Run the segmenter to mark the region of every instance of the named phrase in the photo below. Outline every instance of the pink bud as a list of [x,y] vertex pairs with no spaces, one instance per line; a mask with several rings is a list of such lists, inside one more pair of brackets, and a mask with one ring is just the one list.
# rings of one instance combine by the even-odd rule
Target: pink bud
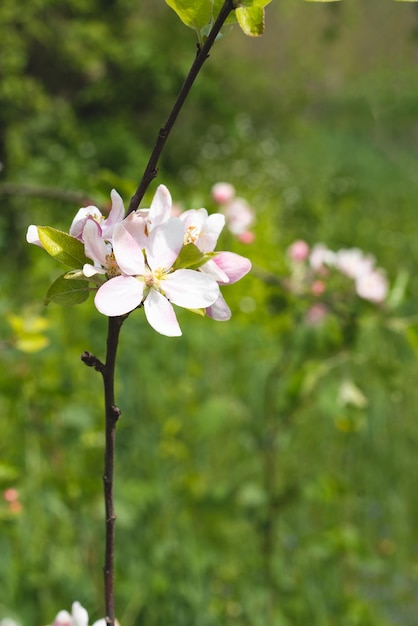
[[289,249],[288,247],[287,253],[290,259],[294,261],[300,262],[304,261],[308,258],[310,250],[308,244],[303,240],[297,240],[290,245]]
[[6,502],[10,503],[17,502],[19,498],[19,494],[16,488],[7,488],[3,493],[3,497]]
[[234,198],[235,194],[235,189],[233,185],[229,183],[224,182],[220,182],[213,185],[211,190],[211,194],[214,201],[219,204],[224,204],[230,202]]
[[252,231],[247,231],[236,236],[242,243],[246,244],[250,244],[254,242],[255,240],[255,235]]

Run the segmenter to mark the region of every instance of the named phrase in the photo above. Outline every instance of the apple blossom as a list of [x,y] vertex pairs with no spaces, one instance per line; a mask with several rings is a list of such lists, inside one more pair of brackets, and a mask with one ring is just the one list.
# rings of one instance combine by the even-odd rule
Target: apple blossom
[[315,245],[312,249],[309,257],[309,261],[312,269],[314,272],[322,274],[327,273],[327,266],[333,266],[335,263],[335,253],[330,250],[323,244],[320,243]]
[[382,303],[386,299],[388,292],[388,281],[382,270],[375,269],[375,270],[358,277],[355,282],[356,292],[362,298],[378,304]]
[[180,336],[181,332],[171,303],[190,309],[206,308],[215,302],[219,294],[219,288],[217,282],[209,276],[192,269],[184,269],[172,270],[184,242],[184,227],[180,218],[172,217],[154,228],[148,236],[144,233],[142,225],[137,219],[126,220],[115,227],[113,241],[113,254],[122,274],[112,278],[100,287],[95,298],[95,304],[99,311],[108,316],[117,316],[126,314],[143,304],[147,320],[156,331],[169,336]]
[[111,199],[112,203],[110,212],[108,218],[104,217],[99,209],[95,206],[90,206],[79,209],[70,227],[69,233],[74,237],[83,240],[83,234],[84,228],[88,220],[92,219],[99,225],[102,238],[106,240],[110,240],[112,235],[115,224],[123,220],[125,212],[122,198],[114,188],[111,192]]
[[[242,256],[224,252],[215,252],[215,247],[225,223],[225,216],[220,213],[210,214],[204,208],[182,212],[178,217],[172,215],[172,199],[168,188],[159,184],[149,209],[137,209],[124,218],[123,200],[115,190],[111,191],[112,208],[106,220],[97,207],[91,206],[79,210],[71,225],[69,235],[50,227],[29,226],[27,240],[45,248],[47,252],[65,265],[70,266],[71,271],[58,278],[48,291],[47,300],[65,304],[76,304],[85,300],[91,290],[96,289],[95,304],[98,311],[110,317],[125,316],[136,308],[143,306],[147,320],[156,331],[168,336],[180,336],[181,331],[172,305],[206,312],[216,319],[229,319],[231,313],[219,292],[219,286],[238,280],[250,270],[251,263]],[[73,287],[66,279],[78,281]]]
[[370,255],[365,255],[359,248],[352,248],[350,249],[341,249],[336,253],[335,260],[335,267],[344,274],[349,277],[354,279],[372,272],[376,260]]

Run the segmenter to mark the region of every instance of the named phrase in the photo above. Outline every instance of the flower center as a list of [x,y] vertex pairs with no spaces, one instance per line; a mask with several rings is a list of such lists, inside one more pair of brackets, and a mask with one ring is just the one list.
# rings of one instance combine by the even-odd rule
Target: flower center
[[184,245],[190,244],[191,243],[195,243],[198,239],[200,235],[200,231],[197,227],[192,225],[188,227],[185,233],[184,241]]
[[112,278],[121,274],[121,272],[115,258],[115,256],[113,252],[112,252],[106,255],[106,266],[107,274],[109,278]]

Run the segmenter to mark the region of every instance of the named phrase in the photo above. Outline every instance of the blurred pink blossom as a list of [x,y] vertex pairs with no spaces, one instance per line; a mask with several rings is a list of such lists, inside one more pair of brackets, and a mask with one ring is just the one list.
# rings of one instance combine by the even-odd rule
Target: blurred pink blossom
[[335,253],[330,250],[323,244],[319,243],[314,246],[311,251],[309,258],[310,265],[314,272],[322,274],[327,273],[329,266],[333,266],[335,263]]
[[221,204],[229,203],[235,196],[236,191],[233,185],[229,183],[225,182],[219,182],[214,184],[211,190],[211,194],[213,199],[216,203]]
[[311,285],[311,292],[314,296],[318,296],[322,295],[325,291],[326,289],[326,285],[323,281],[319,280],[315,280]]
[[389,287],[387,279],[382,270],[377,269],[358,277],[355,282],[356,291],[359,296],[365,299],[378,304],[383,303],[387,296]]
[[215,202],[220,205],[220,209],[226,217],[226,226],[231,232],[244,243],[248,244],[254,242],[255,236],[249,229],[255,223],[255,216],[252,208],[245,199],[237,197],[235,189],[230,183],[223,182],[219,182],[212,187],[211,194]]
[[308,244],[303,240],[295,240],[289,247],[287,251],[287,255],[292,261],[301,262],[307,260],[309,256],[310,249]]
[[374,256],[369,255],[365,255],[364,252],[357,248],[352,248],[350,249],[342,249],[337,252],[335,258],[335,267],[344,274],[349,277],[354,279],[372,272],[375,262]]
[[328,313],[328,308],[322,303],[314,303],[308,310],[305,315],[305,321],[308,325],[312,326],[316,326],[322,323],[324,319]]

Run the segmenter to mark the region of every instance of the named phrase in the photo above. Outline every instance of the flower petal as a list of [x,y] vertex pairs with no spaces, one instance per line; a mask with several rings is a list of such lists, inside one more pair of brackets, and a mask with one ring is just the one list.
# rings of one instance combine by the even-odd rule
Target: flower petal
[[220,293],[218,298],[215,303],[210,306],[211,307],[206,308],[206,312],[208,316],[217,321],[228,321],[231,317],[231,311],[224,298],[222,294]]
[[160,268],[169,269],[175,261],[182,247],[184,239],[184,229],[183,224],[179,218],[174,217],[154,228],[149,236],[146,248],[147,254],[147,261],[152,270],[156,270]]
[[[230,252],[221,252],[212,259],[224,273],[228,276],[229,280],[228,284],[232,284],[240,279],[249,272],[252,266],[250,260],[238,254]],[[222,285],[223,282],[219,281]]]
[[181,331],[173,308],[169,301],[160,293],[154,289],[151,289],[144,302],[144,309],[147,320],[154,330],[166,336],[181,336]]
[[69,232],[70,235],[79,239],[82,239],[83,231],[87,219],[90,215],[96,222],[100,223],[103,216],[100,210],[94,205],[89,206],[84,208],[80,208],[73,220]]
[[83,269],[83,275],[89,278],[95,275],[100,274],[106,274],[106,270],[105,269],[96,267],[90,264],[84,264]]
[[107,256],[109,253],[109,249],[102,237],[101,226],[91,217],[87,217],[83,231],[83,238],[86,256],[96,264],[105,267],[107,263]]
[[219,295],[219,287],[215,280],[209,276],[194,270],[185,269],[181,269],[167,275],[164,281],[162,281],[162,287],[169,300],[175,304],[182,307],[191,309],[204,308],[214,303]]
[[106,282],[99,288],[95,297],[94,302],[97,309],[103,314],[112,317],[126,314],[136,308],[142,302],[144,287],[144,283],[130,276],[118,276]]
[[78,602],[74,602],[72,605],[72,626],[88,626],[88,614],[86,609]]
[[111,239],[113,234],[114,226],[123,220],[125,212],[123,201],[121,197],[115,189],[111,189],[111,195],[112,205],[111,210],[107,219],[105,219],[102,225],[102,235],[104,239]]
[[219,236],[225,224],[225,216],[219,213],[209,215],[205,223],[196,244],[197,246],[202,252],[210,252],[214,250]]
[[43,246],[39,239],[38,227],[35,225],[30,225],[28,228],[26,236],[26,241],[29,243],[37,245],[43,248]]
[[144,232],[144,220],[138,216],[130,217],[115,225],[113,233],[113,251],[119,267],[125,275],[135,276],[144,274],[145,266],[143,251],[144,244],[140,244],[145,237]]
[[149,233],[157,226],[165,222],[170,218],[172,205],[172,200],[171,195],[168,189],[165,185],[159,185],[153,198],[147,218],[148,224],[148,231]]

